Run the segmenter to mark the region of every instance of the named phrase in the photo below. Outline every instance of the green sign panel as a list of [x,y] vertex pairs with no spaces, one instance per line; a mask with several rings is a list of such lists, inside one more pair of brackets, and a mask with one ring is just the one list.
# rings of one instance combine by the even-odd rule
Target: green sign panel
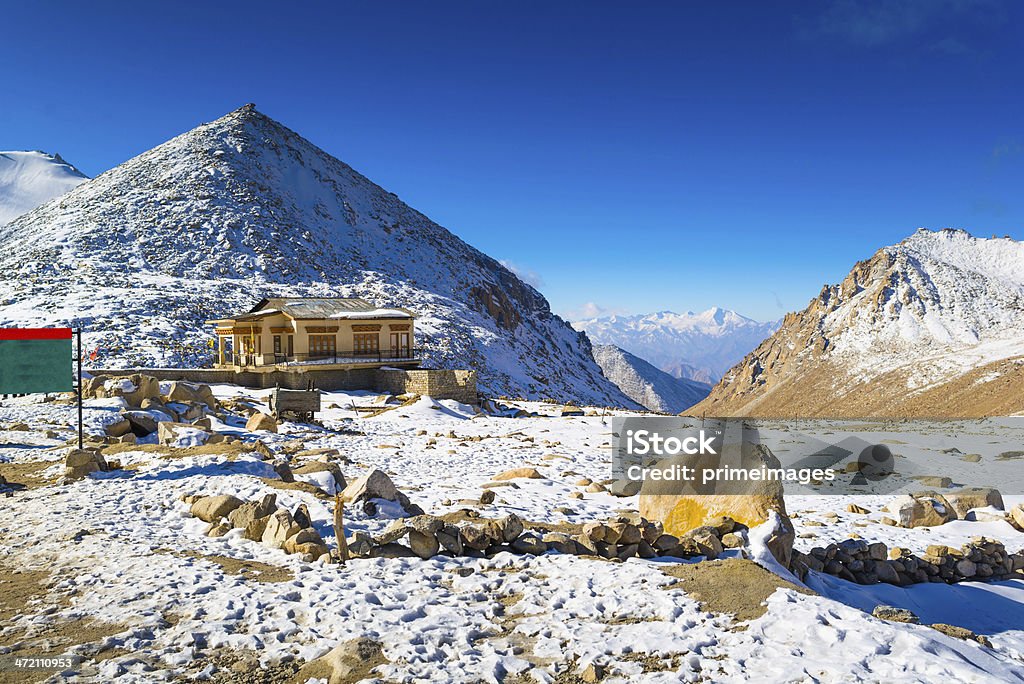
[[39,328],[33,329],[22,328],[18,329],[0,329],[0,394],[19,394],[61,392],[73,391],[73,368],[72,331],[68,328]]

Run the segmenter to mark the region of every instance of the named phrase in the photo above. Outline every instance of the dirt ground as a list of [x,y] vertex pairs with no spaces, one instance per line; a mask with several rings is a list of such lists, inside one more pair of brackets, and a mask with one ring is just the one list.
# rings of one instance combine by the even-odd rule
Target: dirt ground
[[668,589],[684,589],[690,597],[698,600],[703,608],[712,612],[732,614],[741,622],[756,619],[766,612],[765,600],[781,587],[807,594],[813,593],[788,582],[751,561],[740,559],[723,559],[697,563],[672,565],[661,569],[664,573],[679,580],[663,588]]

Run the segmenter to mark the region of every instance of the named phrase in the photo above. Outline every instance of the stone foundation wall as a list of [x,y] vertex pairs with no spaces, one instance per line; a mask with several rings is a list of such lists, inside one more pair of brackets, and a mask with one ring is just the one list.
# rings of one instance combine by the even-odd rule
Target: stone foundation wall
[[117,377],[142,374],[166,381],[182,381],[209,384],[234,384],[255,388],[306,389],[311,380],[315,388],[323,390],[369,390],[398,395],[411,393],[430,396],[436,399],[449,399],[468,404],[477,404],[477,371],[463,370],[367,368],[282,371],[259,373],[221,369],[182,369],[134,368],[130,369],[89,369],[90,374]]

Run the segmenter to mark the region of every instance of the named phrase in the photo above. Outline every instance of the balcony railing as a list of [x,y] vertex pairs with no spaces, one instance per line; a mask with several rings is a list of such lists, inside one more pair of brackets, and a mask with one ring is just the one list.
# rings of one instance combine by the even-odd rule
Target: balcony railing
[[321,353],[283,354],[255,354],[224,352],[224,365],[250,367],[281,365],[322,365],[356,363],[385,363],[417,361],[421,359],[421,350],[417,348],[403,348],[405,349],[361,350],[339,350]]

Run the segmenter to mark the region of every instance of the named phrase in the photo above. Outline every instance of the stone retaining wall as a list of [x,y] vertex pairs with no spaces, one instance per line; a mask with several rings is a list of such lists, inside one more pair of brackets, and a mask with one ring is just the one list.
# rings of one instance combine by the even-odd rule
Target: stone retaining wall
[[92,375],[119,377],[141,374],[165,381],[181,381],[206,384],[234,384],[255,388],[267,388],[306,389],[311,381],[315,388],[323,390],[369,390],[397,395],[406,394],[417,394],[430,396],[436,399],[449,399],[468,404],[477,404],[477,371],[467,370],[371,368],[335,369],[305,369],[260,373],[222,369],[131,368],[127,369],[88,369]]

